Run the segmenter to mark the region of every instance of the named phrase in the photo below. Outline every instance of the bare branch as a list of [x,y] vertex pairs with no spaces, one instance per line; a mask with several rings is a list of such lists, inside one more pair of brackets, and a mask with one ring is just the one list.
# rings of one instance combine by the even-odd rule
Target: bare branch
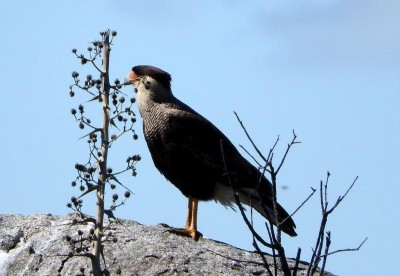
[[358,178],[358,175],[354,180],[353,182],[347,190],[343,196],[339,196],[334,206],[328,211],[326,212],[330,213],[333,212],[333,211],[347,195],[351,189],[352,189],[356,182]]
[[222,159],[228,180],[229,184],[230,184],[235,201],[235,202],[239,208],[241,214],[246,224],[253,235],[257,240],[265,246],[271,248],[273,247],[273,245],[268,243],[263,239],[261,237],[254,229],[251,223],[248,219],[244,211],[244,209],[240,201],[235,187],[231,180],[225,157],[223,143],[221,139],[220,143]]
[[294,144],[301,143],[301,142],[296,141],[297,136],[294,131],[293,129],[293,138],[290,144],[288,144],[287,148],[283,157],[280,164],[279,165],[276,171],[276,173],[277,175],[280,170],[290,150],[290,149]]
[[[267,270],[269,275],[271,276],[273,275],[271,271],[268,263],[263,253],[259,247],[256,241],[253,236],[253,245],[257,252],[261,257],[263,261],[264,265],[264,266]],[[275,267],[276,269],[276,264]]]
[[300,260],[301,252],[301,248],[298,248],[297,255],[296,254],[295,264],[293,268],[292,276],[296,276],[297,274],[297,272]]
[[[320,197],[322,213],[322,219],[320,225],[319,233],[317,238],[316,245],[311,258],[310,264],[307,271],[307,275],[313,274],[316,270],[319,262],[323,256],[321,253],[322,249],[324,246],[324,237],[325,229],[328,217],[341,202],[347,195],[354,185],[358,178],[358,175],[342,197],[340,195],[335,204],[332,208],[328,210],[327,191],[330,174],[328,171],[326,181],[324,186],[322,180],[320,183]],[[327,242],[331,243],[330,236],[328,240],[327,237]],[[325,249],[328,245],[327,243]],[[364,241],[361,245],[365,242]],[[342,251],[337,251],[340,252]]]
[[368,237],[366,237],[360,244],[358,247],[354,248],[343,249],[337,250],[330,252],[325,255],[321,256],[322,257],[332,255],[337,253],[344,252],[359,251],[363,245],[368,239]]
[[285,223],[286,219],[287,221],[288,219],[293,217],[297,212],[298,211],[302,208],[305,203],[313,196],[316,191],[317,190],[312,187],[311,186],[312,191],[308,197],[297,207],[295,211],[279,223],[281,224],[281,225]]
[[[273,244],[274,244],[274,239],[272,235],[273,231],[273,227],[271,223],[268,221],[269,222],[265,222],[265,224],[267,231],[270,243]],[[276,257],[277,255],[275,251],[275,247],[271,248],[272,252],[272,254],[274,266],[275,276],[277,273],[277,262]]]
[[[330,231],[328,231],[327,234],[326,238],[325,255],[329,250],[329,249],[331,242]],[[323,276],[324,275],[325,267],[327,259],[327,256],[322,256],[320,257],[324,260],[323,261],[320,271],[320,276]]]
[[103,72],[97,65],[94,61],[96,59],[93,59],[89,60],[93,66],[97,69],[98,72],[102,74],[106,72]]
[[319,188],[320,194],[320,199],[321,209],[324,214],[325,207],[323,194],[323,182],[321,179],[320,184],[320,190]]
[[272,244],[267,243],[254,229],[247,217],[244,211],[244,208],[240,202],[239,197],[237,194],[238,193],[234,193],[235,202],[238,206],[242,216],[246,224],[253,235],[259,242],[265,246],[270,248],[274,248],[274,245]]
[[330,172],[328,171],[327,170],[327,175],[324,188],[324,195],[325,201],[324,210],[326,211],[328,206],[328,202],[327,195],[328,185],[330,176]]
[[280,138],[279,135],[278,136],[273,146],[269,151],[269,153],[267,157],[267,160],[270,162],[272,162],[273,154],[273,152],[275,148],[278,143]]
[[267,160],[255,144],[246,129],[243,123],[240,119],[237,113],[234,110],[234,113],[238,121],[245,133],[247,137],[253,146],[256,151],[265,163]]
[[256,160],[254,156],[249,153],[242,145],[238,145],[253,159],[253,161],[260,167],[262,167],[262,165]]

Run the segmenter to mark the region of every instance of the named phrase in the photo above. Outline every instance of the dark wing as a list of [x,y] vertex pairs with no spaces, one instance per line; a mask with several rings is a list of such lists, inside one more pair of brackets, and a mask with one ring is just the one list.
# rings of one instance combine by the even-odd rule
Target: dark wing
[[[247,160],[243,158],[226,136],[210,122],[200,115],[192,111],[176,110],[169,114],[166,124],[158,135],[148,142],[150,151],[154,162],[156,166],[165,177],[175,185],[187,196],[189,195],[196,196],[200,199],[211,199],[216,183],[222,183],[229,186],[229,182],[226,174],[226,170],[224,164],[224,157],[226,162],[228,171],[232,173],[231,178],[236,180],[235,182],[240,183],[243,188],[252,187],[257,183],[259,175],[258,170],[253,167]],[[223,158],[221,146],[223,146],[224,156]]]
[[216,182],[224,181],[224,169],[221,151],[220,140],[226,141],[227,139],[218,129],[200,115],[180,110],[180,112],[174,112],[169,116],[165,126],[159,134],[150,141],[148,141],[150,150],[154,163],[161,173],[170,181],[181,190],[184,195],[196,197],[201,200],[211,200],[213,194]]

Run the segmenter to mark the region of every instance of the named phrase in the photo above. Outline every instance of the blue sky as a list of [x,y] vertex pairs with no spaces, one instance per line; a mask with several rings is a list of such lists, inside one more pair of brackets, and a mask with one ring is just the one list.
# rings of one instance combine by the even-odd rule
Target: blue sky
[[[302,143],[294,147],[278,179],[280,186],[289,186],[279,192],[280,203],[289,211],[294,210],[327,173],[328,169],[332,173],[329,191],[331,205],[359,175],[359,180],[346,199],[333,214],[328,224],[332,234],[332,250],[357,246],[365,237],[370,238],[359,252],[337,254],[328,259],[327,269],[338,275],[390,275],[395,262],[400,256],[400,238],[395,232],[399,227],[399,185],[400,91],[400,3],[396,1],[321,1],[254,1],[250,4],[236,1],[88,1],[67,1],[55,3],[48,1],[3,1],[0,12],[2,41],[0,45],[2,94],[0,150],[1,181],[0,212],[30,214],[40,213],[67,214],[65,203],[77,192],[68,185],[75,177],[74,164],[87,159],[87,144],[78,139],[82,134],[70,113],[71,108],[86,100],[84,96],[71,99],[68,95],[71,71],[87,72],[72,55],[71,48],[85,50],[91,41],[98,39],[98,32],[108,28],[119,31],[112,52],[111,70],[112,78],[123,78],[134,64],[152,64],[172,73],[174,94],[213,122],[236,144],[251,148],[232,112],[237,111],[259,148],[267,153],[279,134],[281,139],[276,154],[283,153],[294,129]],[[142,158],[136,179],[127,175],[122,181],[136,193],[117,213],[119,217],[135,220],[144,224],[166,223],[173,226],[184,226],[187,201],[154,167],[141,133],[141,119],[135,127],[141,135],[137,143],[127,138],[112,150],[111,158],[114,169],[123,166],[127,155],[140,154]],[[199,230],[207,237],[253,251],[251,237],[239,214],[212,202],[199,204]],[[284,238],[287,256],[295,256],[298,246],[304,250],[302,259],[308,260],[317,233],[320,216],[319,201],[316,196],[295,216],[298,238]],[[88,197],[85,201],[89,214],[95,208]],[[259,230],[263,231],[263,220],[257,216],[255,221]],[[93,117],[100,116],[93,107]]]

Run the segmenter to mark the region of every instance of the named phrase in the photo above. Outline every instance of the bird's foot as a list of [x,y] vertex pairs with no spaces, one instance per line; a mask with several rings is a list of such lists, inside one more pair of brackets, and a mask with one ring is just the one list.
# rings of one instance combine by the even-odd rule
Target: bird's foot
[[203,236],[200,232],[195,229],[177,228],[171,228],[167,230],[168,232],[176,234],[182,236],[190,237],[197,241]]

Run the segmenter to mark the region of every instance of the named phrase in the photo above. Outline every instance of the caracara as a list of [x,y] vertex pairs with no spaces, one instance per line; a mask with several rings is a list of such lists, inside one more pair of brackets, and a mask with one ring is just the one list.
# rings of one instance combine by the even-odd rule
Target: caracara
[[[127,82],[136,86],[138,108],[143,119],[144,136],[154,163],[158,170],[187,197],[189,201],[187,218],[185,228],[171,229],[172,232],[191,237],[197,240],[201,235],[197,230],[197,216],[198,200],[203,201],[214,200],[225,206],[233,207],[235,203],[234,192],[238,195],[240,202],[253,208],[272,223],[276,224],[276,217],[274,213],[272,185],[268,179],[262,176],[258,169],[245,159],[226,136],[209,121],[173,95],[171,89],[171,74],[153,66],[141,65],[133,67],[127,78]],[[280,227],[282,231],[291,236],[296,236],[294,221],[281,206],[277,203],[277,219],[279,223],[286,219]]]

